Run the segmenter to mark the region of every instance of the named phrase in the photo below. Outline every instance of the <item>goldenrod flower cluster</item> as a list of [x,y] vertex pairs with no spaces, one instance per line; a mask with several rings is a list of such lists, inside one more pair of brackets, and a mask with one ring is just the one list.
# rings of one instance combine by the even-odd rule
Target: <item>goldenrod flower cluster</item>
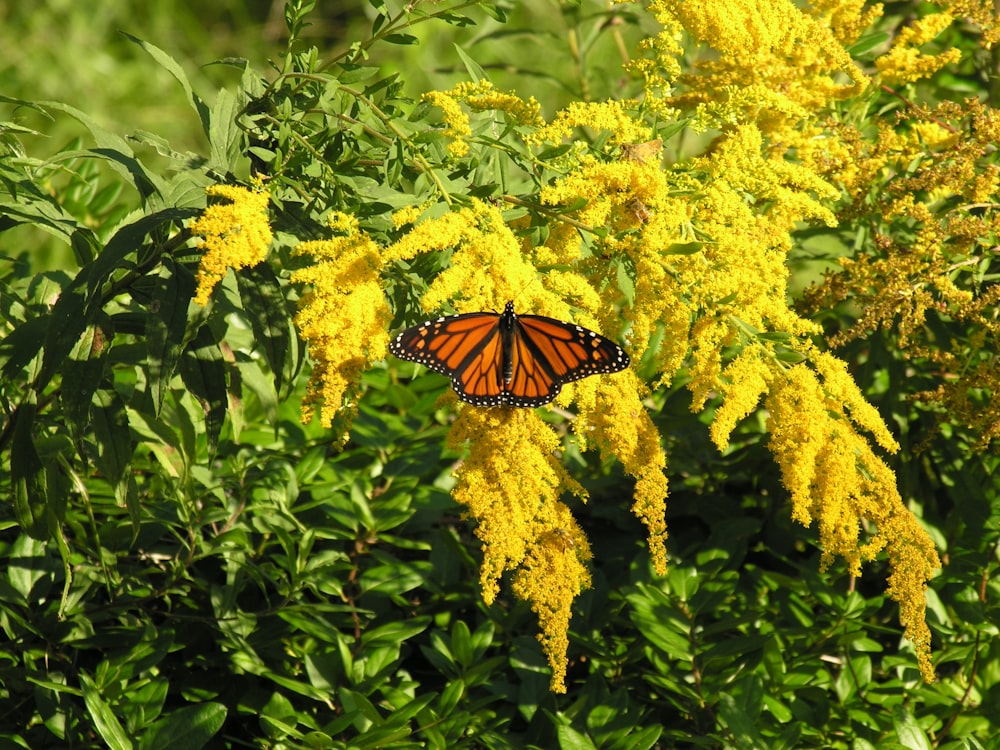
[[[566,490],[582,496],[583,492],[554,457],[560,438],[533,411],[462,408],[448,439],[454,448],[469,450],[458,472],[453,496],[467,507],[485,551],[480,580],[485,600],[492,601],[499,590],[500,577],[512,570],[514,591],[528,601],[539,618],[542,643],[553,669],[552,689],[564,691],[566,637],[573,598],[590,583],[584,562],[589,556],[588,544],[559,496]],[[421,301],[429,314],[449,301],[460,311],[498,310],[511,299],[519,310],[576,322],[612,336],[620,336],[623,320],[599,289],[604,286],[606,270],[601,264],[582,262],[578,248],[525,247],[496,205],[473,201],[470,206],[416,223],[403,237],[383,250],[383,258],[410,259],[419,253],[452,249],[451,264],[434,279]],[[556,400],[561,404],[575,403],[577,414],[572,426],[580,442],[597,446],[604,455],[615,456],[637,480],[633,508],[649,529],[649,542],[656,568],[666,571],[664,508],[667,486],[663,471],[666,461],[655,429],[640,399],[645,390],[633,372],[613,376],[590,378],[567,385]],[[562,254],[565,268],[538,276],[539,256],[551,257],[553,253]]]
[[958,61],[961,56],[960,50],[950,49],[936,55],[928,55],[921,52],[919,47],[933,39],[953,23],[954,19],[949,13],[938,13],[916,20],[913,24],[900,32],[891,50],[876,61],[876,68],[881,75],[882,82],[895,85],[907,83],[930,76],[945,66]]
[[319,403],[321,421],[329,427],[338,413],[351,414],[355,407],[356,390],[362,372],[384,357],[388,343],[388,327],[392,317],[385,298],[381,278],[385,260],[378,246],[360,230],[354,217],[334,212],[329,220],[332,229],[341,234],[331,239],[300,243],[295,253],[310,255],[315,263],[292,274],[292,281],[303,284],[307,290],[299,304],[295,325],[308,346],[314,366],[302,415],[305,420],[311,419],[314,406]]
[[[473,134],[470,118],[461,107],[464,103],[472,112],[487,112],[502,113],[511,123],[524,126],[539,126],[542,122],[539,114],[540,106],[534,98],[525,101],[511,93],[500,92],[488,81],[483,80],[476,83],[462,82],[447,92],[433,91],[424,95],[423,99],[440,108],[446,124],[445,135],[453,139],[448,147],[454,157],[464,157],[469,151],[468,140]],[[495,129],[496,122],[489,124]],[[494,137],[499,133],[493,132]]]
[[204,237],[200,245],[203,254],[197,275],[197,286],[194,301],[201,305],[207,304],[211,293],[230,268],[235,270],[256,265],[267,257],[272,239],[267,211],[270,197],[266,191],[249,189],[230,185],[212,185],[207,190],[207,195],[228,199],[229,203],[211,204],[189,227],[191,233]]
[[[979,396],[1000,392],[1000,379],[992,362],[977,353],[998,348],[1000,329],[995,310],[1000,296],[994,286],[981,287],[978,268],[993,254],[1000,234],[1000,173],[989,161],[1000,136],[1000,115],[975,100],[961,103],[945,102],[930,110],[914,112],[911,119],[892,128],[884,126],[871,141],[856,133],[851,145],[857,178],[850,183],[853,213],[870,214],[879,253],[839,259],[840,271],[807,293],[803,309],[808,312],[832,308],[849,297],[860,313],[853,326],[831,337],[832,345],[841,345],[881,330],[892,331],[901,357],[928,361],[945,376],[936,386],[919,395],[920,400],[939,407],[949,420],[966,426],[980,450],[1000,439],[1000,399]],[[931,319],[945,317],[959,328],[976,332],[966,345],[943,345],[927,326]]]
[[539,639],[553,669],[552,685],[563,686],[568,630],[573,599],[591,584],[585,562],[591,557],[588,542],[566,506],[557,500],[564,490],[585,498],[585,491],[568,474],[555,455],[561,441],[533,410],[464,408],[448,436],[450,447],[459,451],[469,446],[469,456],[456,471],[455,499],[466,506],[475,522],[475,533],[483,543],[484,555],[480,578],[484,600],[491,604],[499,592],[499,578],[508,570],[516,571],[512,582],[515,594],[529,603],[539,619],[541,631]]
[[[908,159],[926,151],[927,143],[948,144],[947,134],[926,127],[913,132],[907,144],[892,141],[898,130],[887,124],[880,133],[878,160],[865,160],[866,138],[859,131],[830,117],[830,105],[862,94],[871,82],[846,51],[882,12],[856,1],[825,0],[804,11],[788,0],[750,0],[733,3],[693,3],[665,0],[650,5],[667,28],[680,28],[718,54],[678,78],[671,105],[694,113],[694,126],[722,130],[708,155],[692,161],[687,171],[696,187],[670,186],[685,197],[689,224],[672,222],[677,244],[695,238],[704,244],[701,252],[667,259],[660,269],[650,257],[634,260],[637,273],[633,330],[645,332],[661,324],[676,351],[660,359],[662,380],[668,381],[683,350],[696,410],[718,395],[722,400],[710,430],[715,444],[724,450],[736,424],[764,403],[769,415],[770,446],[792,497],[794,518],[805,524],[818,523],[825,564],[840,555],[856,573],[862,563],[884,550],[892,567],[888,592],[900,603],[901,620],[916,646],[921,672],[932,680],[929,631],[924,620],[924,588],[939,563],[930,540],[899,497],[891,471],[872,450],[871,439],[884,451],[897,451],[895,440],[850,379],[843,363],[817,349],[809,340],[820,330],[787,306],[787,252],[792,248],[792,232],[800,221],[836,225],[832,207],[844,190],[862,196],[884,168],[908,172]],[[955,58],[952,52],[926,58],[911,52],[951,23],[949,16],[930,18],[896,39],[876,68],[883,81],[914,80]],[[886,315],[912,305],[914,321],[933,297],[906,280],[926,277],[932,253],[919,252],[893,262],[911,265],[895,285],[871,284]],[[912,182],[883,204],[886,216],[914,217],[915,204],[906,200],[916,187]],[[970,177],[984,172],[952,160],[946,187],[958,184],[960,175],[982,195],[992,185]],[[929,248],[940,240],[927,217],[917,220],[919,246]],[[963,295],[937,274],[937,293],[958,304]],[[633,247],[670,247],[643,232]],[[845,295],[864,277],[830,282]],[[656,294],[646,297],[642,276],[657,280]],[[686,302],[678,315],[663,298]],[[872,524],[869,538],[861,534],[864,523]],[[657,311],[645,320],[642,308]],[[940,187],[945,165],[935,176]]]

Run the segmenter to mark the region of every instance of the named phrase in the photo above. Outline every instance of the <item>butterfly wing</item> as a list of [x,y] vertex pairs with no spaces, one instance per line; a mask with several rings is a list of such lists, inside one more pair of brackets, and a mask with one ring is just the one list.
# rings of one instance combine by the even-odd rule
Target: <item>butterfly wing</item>
[[400,358],[416,362],[450,378],[455,391],[462,400],[477,406],[498,406],[504,404],[502,374],[502,340],[499,327],[500,316],[495,313],[481,312],[439,318],[405,330],[389,343],[390,352]]
[[517,318],[510,338],[511,366],[509,382],[505,383],[504,404],[517,407],[537,407],[551,402],[561,389],[561,382],[549,364],[544,353],[544,349],[532,344],[532,340],[526,335],[521,324],[521,318]]
[[612,341],[582,326],[542,316],[524,315],[517,318],[513,344],[515,366],[508,389],[514,398],[530,401],[533,406],[550,401],[559,393],[563,384],[596,374],[617,372],[626,368],[631,362],[624,350]]

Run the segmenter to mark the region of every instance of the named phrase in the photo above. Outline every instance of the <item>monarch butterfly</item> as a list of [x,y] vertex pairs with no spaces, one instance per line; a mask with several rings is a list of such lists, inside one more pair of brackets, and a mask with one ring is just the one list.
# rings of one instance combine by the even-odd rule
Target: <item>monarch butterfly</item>
[[442,317],[404,330],[389,344],[390,352],[400,358],[416,362],[451,378],[453,387],[460,399],[475,406],[537,407],[553,400],[564,384],[593,374],[617,372],[627,367],[631,361],[625,351],[612,341],[586,328],[547,317],[532,315],[516,316],[512,302],[507,302],[503,313],[481,312]]

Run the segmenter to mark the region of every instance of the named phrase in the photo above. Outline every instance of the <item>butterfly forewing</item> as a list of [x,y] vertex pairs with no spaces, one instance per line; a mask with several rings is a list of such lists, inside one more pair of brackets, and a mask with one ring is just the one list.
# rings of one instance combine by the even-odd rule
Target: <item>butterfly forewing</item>
[[594,374],[616,372],[630,365],[628,356],[618,345],[597,333],[571,323],[541,316],[515,316],[512,303],[508,302],[502,315],[484,312],[445,317],[404,330],[389,345],[390,352],[399,357],[417,362],[451,378],[454,389],[462,400],[477,406],[499,406],[534,407],[550,402],[559,392],[563,384]]
[[524,334],[536,350],[539,358],[549,369],[553,377],[561,383],[571,382],[593,374],[617,372],[627,367],[630,361],[627,354],[615,343],[591,330],[572,324],[540,316],[522,316],[518,318]]

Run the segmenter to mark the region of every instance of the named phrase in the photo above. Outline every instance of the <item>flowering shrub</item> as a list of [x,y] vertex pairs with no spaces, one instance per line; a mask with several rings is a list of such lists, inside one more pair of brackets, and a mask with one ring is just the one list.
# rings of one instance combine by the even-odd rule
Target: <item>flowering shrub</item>
[[[920,423],[923,455],[987,456],[996,438],[992,345],[997,329],[991,271],[997,179],[995,110],[977,100],[931,102],[930,81],[974,60],[977,46],[956,38],[959,26],[988,48],[997,34],[991,14],[973,3],[901,21],[857,2],[684,3],[654,0],[595,11],[594,38],[611,34],[628,53],[612,95],[554,104],[500,86],[464,51],[465,79],[411,100],[397,74],[382,76],[369,57],[430,23],[473,24],[466,3],[412,4],[395,14],[376,1],[371,36],[330,61],[300,47],[310,4],[288,2],[289,53],[270,79],[245,70],[242,88],[210,109],[192,93],[212,149],[203,163],[187,162],[169,182],[152,174],[121,142],[115,155],[142,196],[140,218],[95,231],[43,198],[8,190],[7,215],[61,233],[77,250],[79,269],[48,287],[26,277],[11,280],[3,347],[11,517],[9,548],[63,589],[50,613],[91,622],[81,603],[97,595],[160,656],[146,667],[85,669],[72,677],[102,739],[145,730],[151,743],[197,713],[206,743],[233,712],[254,714],[220,686],[182,688],[159,671],[184,639],[153,616],[199,618],[231,659],[218,671],[252,677],[276,737],[311,732],[337,743],[384,717],[386,738],[410,721],[432,727],[488,683],[494,614],[472,630],[447,599],[467,561],[456,551],[467,527],[477,538],[479,609],[489,614],[523,600],[533,613],[552,694],[591,689],[604,706],[636,663],[643,687],[689,720],[708,701],[714,717],[689,731],[726,738],[749,720],[726,702],[759,693],[764,674],[794,693],[796,684],[861,694],[878,644],[863,629],[892,630],[875,587],[857,597],[856,579],[883,575],[907,644],[880,669],[912,690],[931,690],[939,644],[956,626],[929,588],[948,543],[932,519],[942,510],[906,479],[919,460],[908,426]],[[440,313],[500,310],[509,299],[525,312],[576,322],[624,344],[634,364],[628,371],[574,381],[545,409],[479,408],[459,403],[441,379],[386,359],[391,330]],[[775,538],[755,543],[777,560],[750,570],[751,592],[686,531],[668,561],[668,477],[681,477],[681,495],[710,498],[746,474],[753,489],[729,507],[752,519],[779,490],[792,502],[783,515],[816,531],[817,560]],[[587,531],[579,500],[624,496],[645,529],[645,549],[615,607],[629,607],[630,637],[599,648],[608,624],[586,624],[575,654],[575,612],[614,590],[602,539]],[[685,470],[679,424],[727,461],[766,446],[779,481],[762,460],[723,479]],[[470,710],[426,741],[501,747],[504,723]],[[794,666],[783,640],[809,636],[818,606],[783,600],[789,566],[811,582],[794,594],[826,601],[830,625]],[[171,717],[140,719],[119,687],[133,679],[176,697]],[[466,518],[434,543],[426,525],[443,523],[438,494],[447,490]],[[827,729],[768,727],[768,741],[832,743]],[[719,554],[749,560],[744,538],[706,510],[711,533],[728,534]],[[651,747],[664,727],[633,720],[616,741]],[[26,580],[13,580],[15,620],[38,594]],[[791,694],[767,708],[781,726],[803,707]],[[994,511],[979,510],[949,532],[971,551],[970,528]],[[713,630],[737,633],[745,653],[699,640]],[[824,248],[825,272],[798,271],[811,246]],[[442,694],[417,688],[430,667],[449,677]],[[420,648],[426,663],[408,660],[406,642],[434,626]],[[854,739],[880,736],[878,721],[855,719]],[[851,581],[837,601],[821,574]],[[701,684],[710,662],[717,673],[719,698]],[[668,418],[682,388],[689,418]],[[815,666],[824,658],[844,666],[835,678]],[[155,607],[130,609],[146,585]],[[64,673],[43,689],[63,697]],[[258,619],[278,635],[258,641]],[[762,609],[744,621],[736,603]],[[326,700],[352,723],[327,716]],[[503,21],[502,6],[481,7]]]

